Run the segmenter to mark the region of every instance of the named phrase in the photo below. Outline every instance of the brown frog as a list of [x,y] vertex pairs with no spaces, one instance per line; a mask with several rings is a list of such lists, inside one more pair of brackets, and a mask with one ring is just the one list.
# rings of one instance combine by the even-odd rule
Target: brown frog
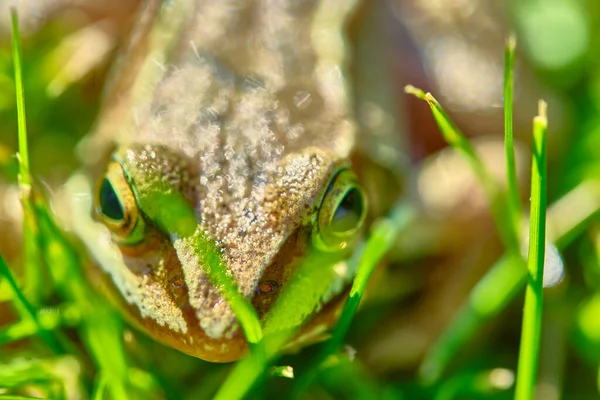
[[[87,182],[78,183],[91,201],[74,206],[75,230],[112,283],[116,296],[136,322],[155,338],[187,353],[211,361],[234,361],[243,355],[248,344],[233,311],[208,271],[211,257],[217,257],[243,296],[251,302],[260,318],[264,317],[308,250],[335,255],[342,265],[361,236],[367,217],[367,195],[350,161],[360,141],[353,113],[354,103],[347,74],[351,55],[345,32],[358,7],[354,0],[258,1],[151,1],[144,5],[128,46],[115,68],[95,130],[83,145],[90,172]],[[352,278],[352,271],[337,266],[322,300],[323,305],[341,293]],[[386,139],[382,145],[399,152],[396,142]],[[370,105],[372,109],[383,96],[378,93]],[[382,140],[370,141],[366,154]],[[372,165],[364,158],[354,166]]]

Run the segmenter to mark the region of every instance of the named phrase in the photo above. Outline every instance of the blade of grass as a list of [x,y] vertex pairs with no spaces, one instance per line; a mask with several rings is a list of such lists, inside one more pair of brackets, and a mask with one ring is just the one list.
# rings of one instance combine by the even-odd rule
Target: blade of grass
[[12,7],[11,14],[12,52],[13,58],[15,89],[17,109],[18,135],[19,184],[21,199],[23,207],[23,262],[25,273],[25,289],[34,304],[38,304],[44,288],[40,271],[40,255],[37,250],[38,246],[37,240],[38,236],[36,226],[35,217],[30,199],[31,183],[27,137],[25,106],[21,61],[22,59],[17,10]]
[[0,331],[0,346],[10,342],[16,341],[37,334],[37,328],[35,324],[28,320],[20,320],[22,321],[3,327]]
[[256,311],[248,299],[241,294],[234,279],[229,274],[224,261],[215,245],[198,230],[195,238],[198,245],[199,252],[203,254],[207,272],[212,282],[220,289],[222,294],[227,300],[238,320],[249,343],[254,344],[258,343],[261,339],[263,335],[261,324]]
[[504,142],[505,146],[506,167],[506,171],[508,191],[508,210],[514,231],[518,232],[522,213],[520,199],[516,169],[513,132],[513,96],[516,38],[511,35],[507,41],[505,50],[504,81],[504,118],[505,138]]
[[19,32],[18,16],[16,9],[11,8],[11,26],[14,70],[15,88],[17,107],[18,127],[19,137],[18,135],[20,171],[20,183],[26,187],[31,187],[31,180],[29,166],[29,160],[27,140],[26,120],[21,61],[21,46]]
[[[22,355],[12,359],[4,360],[0,365],[0,384],[3,390],[2,394],[9,395],[22,394],[36,394],[37,398],[68,399],[83,398],[82,388],[72,383],[80,377],[81,365],[74,357],[70,356],[47,358],[34,357]],[[36,391],[26,390],[26,386],[34,387]]]
[[506,248],[510,252],[516,254],[520,254],[519,237],[519,233],[515,226],[511,223],[507,223],[506,219],[508,206],[505,194],[501,189],[497,181],[488,170],[481,158],[475,151],[471,144],[464,134],[457,128],[443,108],[431,93],[426,93],[422,90],[408,84],[405,88],[405,92],[427,102],[430,107],[433,116],[441,131],[443,137],[448,144],[463,156],[475,174],[481,187],[483,188],[491,208],[495,224]]
[[543,300],[543,278],[545,246],[546,204],[546,136],[547,124],[546,103],[540,100],[539,107],[539,115],[534,118],[533,137],[533,151],[531,189],[530,222],[530,231],[528,265],[529,274],[525,300],[522,330],[515,395],[515,400],[528,400],[534,398],[535,386],[539,358]]
[[50,270],[52,278],[61,297],[79,307],[83,319],[79,329],[82,338],[99,371],[97,380],[103,379],[103,383],[98,383],[106,386],[107,391],[116,399],[127,399],[128,371],[130,367],[126,356],[122,341],[123,331],[122,321],[108,305],[91,290],[80,269],[82,263],[81,259],[76,251],[53,221],[43,197],[34,191],[33,200],[42,238],[41,243],[42,252],[48,265],[52,266]]
[[[458,350],[467,343],[486,321],[499,314],[514,297],[517,293],[521,292],[526,281],[527,271],[510,260],[506,253],[477,284],[471,292],[467,301],[458,312],[444,332],[427,353],[419,369],[419,375],[422,382],[429,384],[437,382],[442,373]],[[554,203],[548,211],[548,233],[550,242],[555,242],[559,250],[569,245],[590,223],[598,213],[600,209],[600,182],[586,181]],[[566,213],[576,207],[577,213]]]
[[25,312],[21,317],[32,321],[36,325],[38,333],[42,339],[51,350],[57,354],[62,353],[59,345],[51,333],[42,327],[37,317],[37,313],[35,309],[19,288],[11,272],[2,255],[0,255],[0,276],[7,280],[17,300],[21,307]]
[[373,224],[372,231],[362,250],[356,252],[350,262],[359,263],[357,273],[352,285],[349,296],[345,304],[339,320],[335,327],[331,338],[323,347],[315,359],[311,363],[311,368],[298,380],[294,391],[299,394],[306,389],[318,374],[319,368],[328,356],[338,351],[341,346],[355,314],[369,279],[374,269],[382,258],[390,249],[399,234],[413,219],[415,211],[412,205],[404,201],[399,201],[386,219],[381,219]]
[[495,397],[494,395],[507,390],[511,387],[514,379],[510,370],[498,368],[493,370],[481,371],[470,371],[461,373],[444,382],[437,391],[434,400],[449,400],[475,397],[480,398]]
[[311,316],[321,303],[322,296],[329,286],[335,276],[334,265],[340,261],[338,253],[325,253],[312,249],[302,260],[295,273],[286,284],[285,288],[265,318],[263,339],[256,345],[252,349],[251,355],[238,363],[230,373],[216,395],[215,399],[231,400],[244,398],[247,393],[268,371],[268,367],[278,358],[281,348],[288,342],[307,319]]
[[597,375],[597,381],[596,383],[598,392],[600,393],[600,365],[598,366]]
[[[76,348],[67,338],[59,334],[57,330],[63,327],[72,327],[78,325],[80,320],[79,316],[72,315],[75,310],[78,306],[73,304],[67,307],[55,308],[42,310],[36,314],[42,328],[54,333],[60,343],[68,353],[72,354]],[[0,329],[0,346],[12,342],[36,335],[38,331],[36,324],[32,322],[28,317],[12,324],[4,326]],[[71,314],[68,318],[64,316]]]

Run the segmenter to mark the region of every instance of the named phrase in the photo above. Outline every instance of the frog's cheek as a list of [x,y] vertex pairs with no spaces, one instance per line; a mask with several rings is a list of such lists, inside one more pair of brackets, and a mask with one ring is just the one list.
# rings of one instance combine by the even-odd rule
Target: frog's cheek
[[[174,250],[168,246],[167,253],[132,259],[119,252],[110,241],[98,246],[103,240],[94,240],[99,251],[103,252],[102,269],[105,273],[96,268],[93,273],[101,279],[93,279],[101,289],[107,292],[111,300],[120,309],[125,311],[125,315],[131,323],[147,333],[156,340],[188,354],[212,362],[225,362],[234,361],[242,357],[248,347],[242,333],[235,331],[229,335],[217,338],[209,337],[201,325],[197,316],[198,310],[190,305],[186,285],[181,272],[181,266]],[[146,266],[159,262],[158,258],[164,260],[166,275],[158,274]]]

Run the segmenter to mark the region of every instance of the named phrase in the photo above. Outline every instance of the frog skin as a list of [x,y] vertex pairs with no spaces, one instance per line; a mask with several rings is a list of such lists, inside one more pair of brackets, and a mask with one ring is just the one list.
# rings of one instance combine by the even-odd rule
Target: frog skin
[[[246,352],[247,343],[230,306],[208,277],[200,244],[206,237],[214,246],[242,295],[249,299],[262,319],[309,248],[339,255],[340,260],[346,259],[353,244],[364,230],[366,199],[349,161],[358,139],[347,75],[349,50],[343,31],[356,7],[355,0],[194,1],[147,2],[106,90],[103,108],[94,130],[82,145],[91,181],[95,183],[92,218],[80,215],[75,230],[113,284],[113,292],[132,318],[154,338],[191,355],[216,363],[236,360]],[[336,229],[344,234],[333,239],[328,230],[340,215],[351,216]],[[344,286],[328,295],[339,295]],[[345,284],[353,277],[344,276]]]

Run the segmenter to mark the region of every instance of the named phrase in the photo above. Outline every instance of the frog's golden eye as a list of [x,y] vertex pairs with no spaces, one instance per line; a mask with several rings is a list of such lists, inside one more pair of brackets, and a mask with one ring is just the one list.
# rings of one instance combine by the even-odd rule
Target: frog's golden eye
[[317,231],[315,236],[315,244],[323,250],[338,250],[344,247],[347,242],[353,239],[362,226],[366,215],[366,199],[365,194],[355,175],[352,171],[345,169],[336,174],[330,183],[319,210],[317,218]]
[[144,222],[140,215],[135,197],[123,170],[122,166],[116,162],[111,162],[109,165],[105,174],[98,183],[95,199],[95,212],[98,219],[106,225],[116,238],[121,242],[129,244],[136,243],[143,239],[144,227]]

